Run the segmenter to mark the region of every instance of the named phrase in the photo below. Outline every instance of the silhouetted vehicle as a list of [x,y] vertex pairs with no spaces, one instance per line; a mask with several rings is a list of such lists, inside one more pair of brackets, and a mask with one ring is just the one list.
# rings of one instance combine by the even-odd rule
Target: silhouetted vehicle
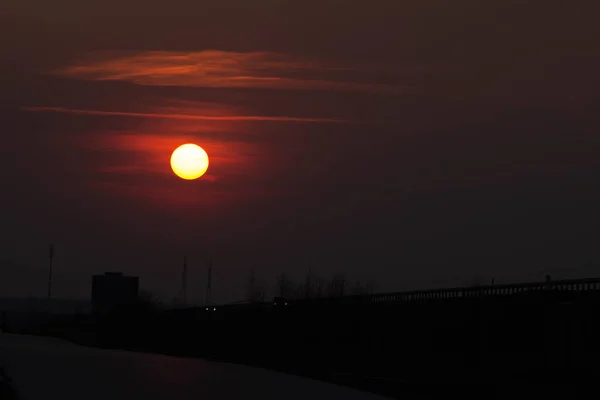
[[273,300],[273,306],[278,307],[284,307],[288,305],[288,300],[283,297],[274,297]]

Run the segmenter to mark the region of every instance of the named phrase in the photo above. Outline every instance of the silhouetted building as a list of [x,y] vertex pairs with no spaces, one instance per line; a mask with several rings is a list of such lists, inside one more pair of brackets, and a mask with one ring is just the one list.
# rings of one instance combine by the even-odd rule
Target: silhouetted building
[[125,276],[121,273],[115,272],[108,272],[103,275],[95,275],[92,279],[92,308],[94,313],[111,311],[114,307],[129,305],[136,303],[138,299],[139,277]]

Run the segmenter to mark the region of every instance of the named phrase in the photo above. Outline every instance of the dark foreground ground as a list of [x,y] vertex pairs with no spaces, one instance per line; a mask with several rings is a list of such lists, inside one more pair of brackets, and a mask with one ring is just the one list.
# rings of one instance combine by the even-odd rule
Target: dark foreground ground
[[[270,371],[221,362],[115,350],[90,348],[55,339],[16,335],[4,335],[0,340],[0,357],[14,376],[15,385],[25,400],[54,398],[64,400],[79,399],[94,400],[99,399],[128,400],[132,399],[149,400],[169,399],[180,400],[194,399],[227,400],[250,398],[271,399],[329,399],[376,400],[382,397],[338,386]],[[416,399],[471,398],[475,399],[554,398],[560,399],[585,397],[585,386],[574,382],[566,383],[564,379],[549,384],[532,382],[529,376],[524,385],[500,381],[484,385],[476,384],[476,375],[464,376],[462,381],[432,384],[431,382],[390,383],[388,391],[405,400]],[[372,382],[364,381],[367,390],[385,390],[385,381]],[[357,382],[347,382],[356,387]],[[561,378],[565,376],[556,371]],[[14,393],[4,392],[8,396]]]
[[32,333],[56,336],[86,345],[218,360],[261,367],[353,387],[395,398],[437,398],[451,396],[479,398],[529,398],[565,396],[574,397],[577,389],[597,382],[600,378],[598,363],[600,352],[600,309],[595,293],[584,296],[556,293],[493,299],[476,299],[418,304],[368,305],[296,305],[285,308],[262,307],[202,309],[190,309],[166,312],[136,309],[125,310],[94,318],[84,316],[54,319]]

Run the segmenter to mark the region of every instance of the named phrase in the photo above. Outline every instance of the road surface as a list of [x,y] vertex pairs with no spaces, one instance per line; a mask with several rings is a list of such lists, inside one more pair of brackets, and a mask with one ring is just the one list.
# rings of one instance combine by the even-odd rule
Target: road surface
[[22,400],[45,400],[49,398],[60,400],[166,400],[232,400],[257,399],[265,400],[298,399],[316,400],[322,399],[382,400],[382,397],[335,385],[252,367],[159,355],[89,348],[73,344],[59,339],[0,334],[0,365],[5,368]]

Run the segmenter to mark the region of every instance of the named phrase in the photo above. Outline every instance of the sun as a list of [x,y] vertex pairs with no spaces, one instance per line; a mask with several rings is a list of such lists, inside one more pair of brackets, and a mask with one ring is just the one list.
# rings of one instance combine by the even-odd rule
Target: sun
[[200,178],[207,171],[209,164],[209,159],[206,151],[196,144],[188,143],[189,144],[184,144],[175,149],[171,156],[170,162],[173,172],[179,177],[186,180],[194,180]]

